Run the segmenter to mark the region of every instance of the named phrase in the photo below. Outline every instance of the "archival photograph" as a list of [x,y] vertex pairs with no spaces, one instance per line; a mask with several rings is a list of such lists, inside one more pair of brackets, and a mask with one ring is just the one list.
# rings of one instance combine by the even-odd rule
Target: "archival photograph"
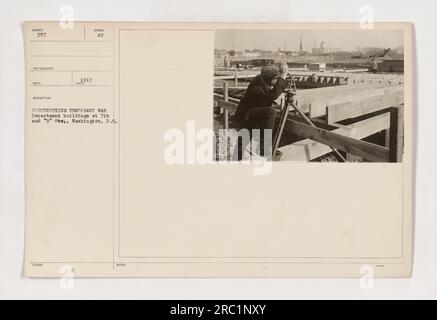
[[214,57],[214,102],[213,117],[215,137],[215,161],[243,161],[261,158],[276,161],[307,162],[352,162],[401,163],[404,150],[404,49],[404,30],[237,30],[216,30]]

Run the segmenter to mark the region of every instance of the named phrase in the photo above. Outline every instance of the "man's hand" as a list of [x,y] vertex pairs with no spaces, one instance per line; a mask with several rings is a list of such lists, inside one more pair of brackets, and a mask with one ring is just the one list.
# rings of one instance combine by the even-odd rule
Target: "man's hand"
[[286,62],[284,60],[281,65],[281,76],[283,79],[287,79],[285,78],[287,77],[289,68]]

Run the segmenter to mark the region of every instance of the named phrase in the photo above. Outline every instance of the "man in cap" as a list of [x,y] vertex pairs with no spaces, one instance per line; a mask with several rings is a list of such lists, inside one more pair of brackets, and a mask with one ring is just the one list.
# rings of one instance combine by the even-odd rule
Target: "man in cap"
[[[280,66],[276,65],[266,66],[261,69],[261,74],[255,77],[249,85],[242,100],[240,101],[235,114],[232,119],[232,125],[238,129],[248,129],[250,133],[252,129],[261,129],[261,132],[266,129],[273,129],[275,121],[276,112],[273,108],[273,102],[285,91],[288,86],[286,79],[288,72],[288,66],[284,61]],[[242,159],[241,149],[243,149],[247,146],[242,145],[240,151],[237,143],[238,160]],[[261,148],[263,147],[263,143],[261,143]]]

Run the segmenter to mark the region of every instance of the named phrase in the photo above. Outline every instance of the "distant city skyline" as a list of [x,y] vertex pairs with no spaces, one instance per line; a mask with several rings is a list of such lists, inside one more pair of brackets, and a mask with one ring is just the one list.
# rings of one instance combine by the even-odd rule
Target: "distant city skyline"
[[374,47],[385,48],[396,48],[404,45],[403,40],[403,30],[216,30],[215,49],[221,49],[241,51],[254,49],[269,50],[273,51],[277,50],[300,51],[300,39],[302,36],[303,50],[310,52],[314,46],[319,47],[321,42],[324,42],[326,48],[337,48],[346,51],[354,51],[358,48]]

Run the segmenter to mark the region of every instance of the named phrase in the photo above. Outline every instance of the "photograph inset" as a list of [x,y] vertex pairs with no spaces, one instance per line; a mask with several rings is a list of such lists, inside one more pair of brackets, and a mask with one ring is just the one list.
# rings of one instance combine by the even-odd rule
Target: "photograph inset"
[[241,161],[261,158],[277,161],[321,162],[402,162],[403,149],[404,67],[404,55],[403,30],[216,30],[216,37],[214,57],[214,104],[213,117],[216,140],[216,161]]

